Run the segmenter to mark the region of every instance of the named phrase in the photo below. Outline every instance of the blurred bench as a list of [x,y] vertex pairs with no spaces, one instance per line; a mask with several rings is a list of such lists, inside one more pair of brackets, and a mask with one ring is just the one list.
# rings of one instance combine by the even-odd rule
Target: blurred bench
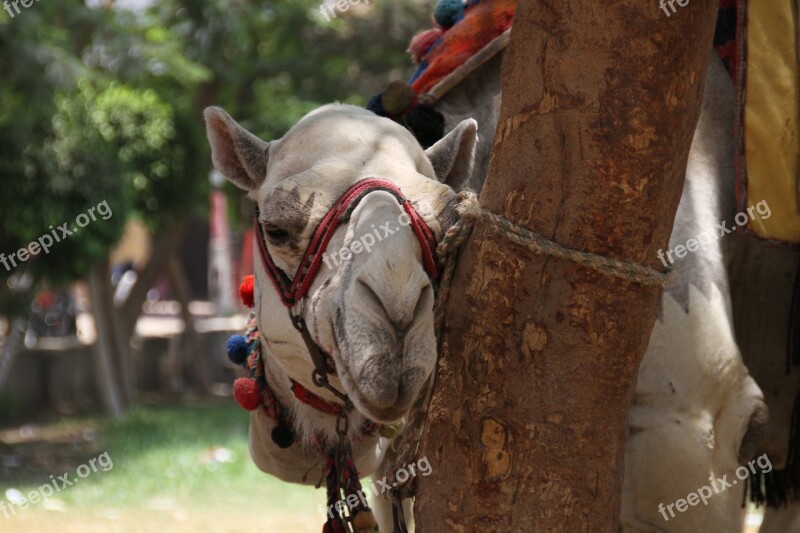
[[[230,335],[242,332],[246,323],[244,314],[230,317],[215,317],[201,318],[195,321],[198,343],[197,353],[184,353],[187,349],[183,341],[184,323],[180,318],[161,316],[144,316],[139,319],[131,345],[131,356],[136,387],[139,392],[173,393],[185,391],[183,364],[192,364],[199,356],[207,365],[215,394],[230,394],[230,386],[239,369],[229,362],[226,355],[226,341]],[[92,344],[86,344],[73,337],[38,339],[34,346],[24,348],[13,361],[3,390],[20,409],[20,416],[43,409],[61,413],[94,412],[98,410],[99,402],[93,369]]]

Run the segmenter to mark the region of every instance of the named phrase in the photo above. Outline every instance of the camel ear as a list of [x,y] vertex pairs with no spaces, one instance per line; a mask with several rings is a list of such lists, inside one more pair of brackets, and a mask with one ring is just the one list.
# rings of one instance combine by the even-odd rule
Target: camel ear
[[461,122],[450,132],[425,151],[432,165],[438,180],[448,185],[458,191],[467,181],[471,174],[473,167],[477,137],[477,122],[473,119],[466,119]]
[[212,150],[212,160],[215,168],[228,178],[232,183],[245,190],[251,192],[258,189],[266,177],[269,144],[245,129],[219,107],[208,107],[204,113],[207,130],[207,134]]

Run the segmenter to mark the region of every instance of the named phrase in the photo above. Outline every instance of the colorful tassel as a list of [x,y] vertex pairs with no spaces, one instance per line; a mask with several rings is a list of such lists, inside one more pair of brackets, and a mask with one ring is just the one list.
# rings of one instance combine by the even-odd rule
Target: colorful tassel
[[246,337],[239,335],[232,335],[227,342],[226,349],[229,360],[234,364],[238,365],[242,365],[246,359],[249,353],[249,348]]
[[291,446],[295,440],[295,435],[293,431],[286,422],[279,420],[277,425],[273,428],[271,435],[271,439],[280,449],[285,449]]
[[434,28],[419,33],[412,38],[408,50],[411,55],[414,62],[418,64],[432,46],[443,34],[443,30],[438,28]]
[[250,308],[254,307],[254,275],[249,275],[244,277],[239,289],[240,297],[244,305]]
[[237,378],[234,383],[234,397],[236,402],[244,409],[248,411],[253,411],[261,405],[261,395],[259,386],[255,379],[251,378]]
[[451,28],[459,19],[463,15],[465,6],[463,0],[439,0],[436,5],[434,11],[434,20],[443,28]]

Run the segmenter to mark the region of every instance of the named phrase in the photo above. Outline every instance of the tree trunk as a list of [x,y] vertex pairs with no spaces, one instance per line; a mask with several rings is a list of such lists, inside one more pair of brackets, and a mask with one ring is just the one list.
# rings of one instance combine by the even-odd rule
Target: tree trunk
[[91,295],[97,338],[94,349],[96,381],[105,412],[116,416],[121,414],[135,400],[136,394],[130,350],[130,341],[148,291],[167,267],[169,259],[183,235],[185,219],[172,223],[157,241],[149,260],[140,274],[125,301],[115,307],[113,300],[113,291],[110,281],[110,272],[107,259],[96,266],[89,275]]
[[6,340],[0,358],[0,388],[3,387],[9,374],[15,360],[22,349],[28,323],[25,318],[16,318],[11,322]]
[[130,344],[131,334],[126,327],[126,323],[123,319],[122,315],[115,305],[114,300],[114,289],[110,280],[110,262],[106,261],[104,268],[106,273],[103,279],[103,287],[102,294],[105,319],[102,323],[110,329],[105,333],[113,344],[115,357],[114,362],[118,375],[118,381],[120,388],[120,394],[126,407],[131,405],[135,402],[137,394],[135,383],[134,371]]
[[[110,262],[107,257],[101,266],[96,267],[106,273],[102,276],[98,275],[99,290],[93,292],[93,306],[95,317],[95,322],[98,333],[98,339],[102,337],[112,348],[113,360],[113,367],[116,372],[116,380],[115,384],[124,407],[130,406],[135,400],[136,395],[130,347],[130,335],[125,329],[119,313],[114,304],[114,289],[110,280]],[[98,313],[103,316],[98,322]]]
[[[461,253],[450,298],[434,392],[419,455],[429,459],[434,475],[419,478],[415,514],[419,531],[617,531],[627,422],[639,365],[658,311],[661,288],[625,281],[562,259],[534,254],[497,235],[485,233],[479,224]],[[667,244],[682,188],[688,154],[699,112],[717,5],[713,2],[692,2],[668,17],[655,3],[632,0],[594,3],[576,0],[520,0],[504,68],[502,109],[488,178],[480,198],[483,206],[566,247],[661,268],[655,252]]]
[[118,358],[117,354],[118,346],[116,338],[116,330],[109,277],[110,276],[107,261],[103,261],[92,269],[89,275],[89,280],[92,309],[95,318],[96,340],[93,351],[95,381],[105,412],[113,416],[120,416],[125,410],[125,397],[117,366]]
[[211,383],[206,351],[202,348],[189,307],[190,301],[190,290],[186,278],[185,271],[179,259],[173,254],[168,263],[168,273],[177,299],[181,306],[181,317],[185,324],[179,352],[181,354],[179,366],[182,372],[186,374],[195,392],[200,395],[205,395],[209,393]]

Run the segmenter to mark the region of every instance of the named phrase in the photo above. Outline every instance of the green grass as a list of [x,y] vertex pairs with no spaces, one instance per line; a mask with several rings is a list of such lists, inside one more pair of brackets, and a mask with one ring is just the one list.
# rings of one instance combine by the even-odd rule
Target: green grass
[[[318,531],[324,521],[316,507],[324,501],[324,491],[283,483],[259,471],[250,460],[247,444],[248,414],[237,407],[231,399],[223,402],[184,402],[180,405],[136,407],[120,420],[75,418],[36,428],[41,437],[0,447],[0,457],[17,456],[22,467],[0,470],[0,496],[11,487],[25,494],[67,471],[74,480],[78,466],[107,451],[114,465],[106,472],[98,464],[98,471],[52,495],[58,505],[38,503],[7,519],[0,512],[0,531],[11,523],[27,531],[47,531],[55,522],[60,530],[89,531],[96,525],[101,531],[236,531],[253,525],[257,531]],[[231,454],[229,463],[212,460],[213,450],[221,448]]]

